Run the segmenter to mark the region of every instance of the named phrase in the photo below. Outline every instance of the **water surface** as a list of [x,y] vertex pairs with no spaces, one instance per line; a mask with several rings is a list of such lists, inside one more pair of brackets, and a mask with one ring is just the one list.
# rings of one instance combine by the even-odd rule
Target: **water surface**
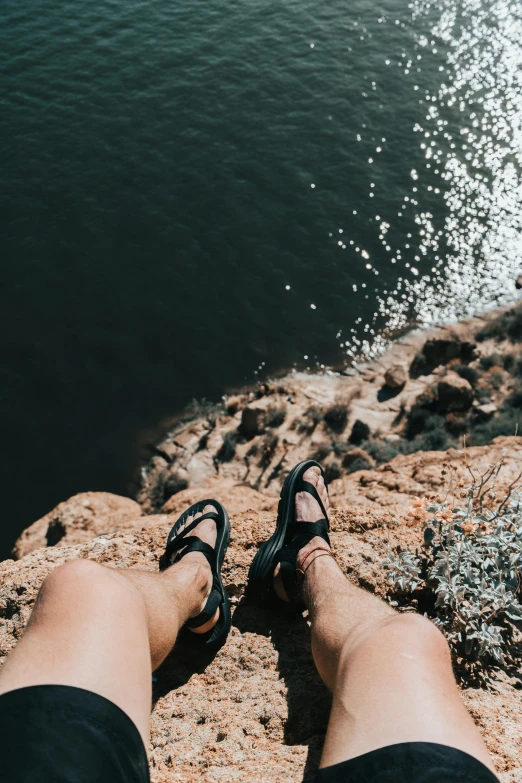
[[4,512],[0,530],[0,551],[4,554],[21,529],[67,496],[88,489],[125,493],[138,462],[138,445],[158,423],[196,397],[219,398],[225,389],[282,368],[348,363],[360,352],[371,354],[408,323],[430,324],[514,299],[521,250],[521,6],[504,0],[370,3],[248,0],[178,3],[161,0],[44,3],[40,0],[4,0],[1,13],[2,215],[2,346],[0,416],[3,448]]

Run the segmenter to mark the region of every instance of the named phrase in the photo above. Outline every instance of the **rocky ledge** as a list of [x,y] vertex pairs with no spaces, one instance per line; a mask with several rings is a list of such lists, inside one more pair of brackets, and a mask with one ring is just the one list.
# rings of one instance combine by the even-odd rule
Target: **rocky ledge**
[[[342,568],[353,582],[383,597],[388,589],[382,562],[393,547],[418,548],[420,533],[403,522],[413,499],[438,492],[443,484],[442,464],[449,459],[463,476],[468,464],[475,472],[504,457],[505,463],[496,491],[510,484],[522,468],[522,442],[514,434],[519,392],[520,309],[499,312],[428,334],[416,332],[398,341],[384,356],[345,375],[331,374],[316,376],[295,373],[226,399],[222,406],[201,405],[181,420],[156,448],[145,470],[137,502],[105,493],[83,493],[63,503],[25,531],[15,545],[14,559],[0,563],[0,657],[5,658],[20,636],[43,578],[56,566],[71,558],[88,558],[107,565],[155,570],[168,532],[180,511],[194,501],[215,495],[229,508],[232,524],[232,538],[223,573],[234,607],[233,627],[228,643],[206,667],[175,651],[155,677],[150,754],[153,783],[172,781],[300,781],[317,766],[331,699],[313,669],[306,621],[302,617],[276,616],[252,606],[244,598],[247,570],[256,547],[272,530],[280,484],[288,469],[298,460],[315,455],[325,464],[331,481],[333,545]],[[521,782],[522,713],[520,675],[497,666],[482,687],[462,684],[462,697],[482,731],[504,783]]]

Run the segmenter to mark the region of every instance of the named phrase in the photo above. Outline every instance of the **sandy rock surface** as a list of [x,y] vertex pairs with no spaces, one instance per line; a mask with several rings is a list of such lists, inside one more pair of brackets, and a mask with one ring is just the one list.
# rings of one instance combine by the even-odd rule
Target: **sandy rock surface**
[[[47,524],[58,512],[67,532],[55,546],[38,548],[19,560],[0,563],[0,655],[3,660],[20,637],[43,579],[54,567],[72,558],[87,558],[108,566],[155,570],[167,535],[179,512],[192,502],[216,495],[230,509],[233,535],[224,566],[224,578],[233,602],[233,628],[226,645],[209,664],[191,659],[175,650],[155,677],[150,756],[153,783],[208,781],[266,782],[300,781],[317,767],[331,698],[313,669],[306,619],[267,612],[249,604],[244,597],[247,570],[257,546],[273,529],[277,496],[225,481],[220,487],[213,479],[208,485],[184,490],[167,501],[162,514],[144,517],[139,506],[121,498],[121,506],[101,493],[88,493],[91,510],[106,508],[107,517],[100,513],[96,523],[81,526],[82,542],[69,545],[68,540],[78,533],[77,513],[85,508],[79,495],[46,516]],[[467,454],[435,452],[398,457],[377,470],[360,471],[333,482],[332,542],[342,569],[355,584],[383,596],[387,588],[382,561],[393,546],[417,547],[420,533],[404,524],[401,516],[415,497],[440,490],[442,463],[450,458],[464,473],[466,461],[474,471],[507,453],[503,482],[507,483],[518,473],[522,455],[518,438],[500,438],[490,447],[469,449]],[[487,688],[469,688],[463,691],[464,701],[479,725],[498,768],[502,783],[522,782],[520,755],[522,736],[521,680],[498,670]],[[119,525],[113,514],[120,513],[121,529],[100,535],[97,530]]]
[[61,546],[83,542],[103,533],[109,533],[133,524],[142,513],[140,505],[131,499],[104,492],[86,492],[79,494],[60,504],[53,510],[24,530],[18,539],[13,550],[13,555],[17,560],[37,548],[49,546]]

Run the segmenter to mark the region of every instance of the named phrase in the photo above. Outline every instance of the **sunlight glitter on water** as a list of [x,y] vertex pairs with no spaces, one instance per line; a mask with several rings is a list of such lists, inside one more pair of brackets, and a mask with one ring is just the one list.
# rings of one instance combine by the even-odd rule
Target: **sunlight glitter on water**
[[[411,187],[397,215],[375,216],[382,252],[379,260],[372,259],[373,271],[392,262],[404,270],[392,286],[375,290],[378,305],[371,323],[366,324],[362,337],[359,329],[352,327],[349,341],[339,335],[348,357],[377,355],[392,335],[412,323],[426,326],[467,316],[491,306],[515,300],[514,280],[521,270],[522,244],[522,187],[520,177],[522,158],[522,24],[519,5],[502,0],[485,4],[476,0],[429,3],[420,1],[411,4],[412,50],[401,54],[402,77],[411,80],[412,90],[419,91],[415,82],[425,56],[446,54],[446,64],[437,66],[444,80],[433,94],[426,90],[419,102],[425,110],[424,118],[413,126],[424,161],[424,168],[410,168]],[[415,35],[416,24],[427,17],[433,23],[431,36]],[[404,214],[414,222],[416,235],[396,230]]]

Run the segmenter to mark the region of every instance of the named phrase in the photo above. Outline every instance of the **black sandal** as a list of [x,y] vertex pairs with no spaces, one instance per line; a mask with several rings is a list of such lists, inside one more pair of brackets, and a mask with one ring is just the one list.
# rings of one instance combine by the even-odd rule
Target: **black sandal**
[[[264,600],[277,598],[273,586],[273,575],[276,564],[280,563],[282,582],[290,603],[299,609],[303,606],[298,596],[297,567],[297,555],[299,550],[315,536],[322,537],[330,546],[328,516],[321,499],[314,485],[302,479],[303,475],[310,467],[319,467],[326,485],[325,475],[320,464],[311,459],[297,464],[286,478],[281,491],[275,532],[266,542],[262,544],[250,566],[248,580],[248,592]],[[320,505],[324,518],[316,522],[295,522],[295,495],[301,491],[309,492]]]
[[[168,537],[165,551],[159,562],[160,571],[165,570],[191,552],[201,552],[210,564],[213,577],[212,589],[202,612],[195,617],[188,620],[180,631],[179,637],[192,646],[209,651],[217,651],[225,642],[231,627],[230,603],[222,581],[220,572],[230,537],[230,521],[225,508],[217,501],[210,499],[192,505],[178,520],[172,528]],[[205,519],[212,519],[216,522],[217,534],[216,543],[214,549],[195,535],[186,535]],[[199,628],[214,617],[217,609],[221,611],[214,627],[206,633],[197,634],[187,629]],[[203,511],[206,505],[212,505],[217,511],[205,512],[178,533],[187,518]],[[183,552],[178,551],[184,546]]]

